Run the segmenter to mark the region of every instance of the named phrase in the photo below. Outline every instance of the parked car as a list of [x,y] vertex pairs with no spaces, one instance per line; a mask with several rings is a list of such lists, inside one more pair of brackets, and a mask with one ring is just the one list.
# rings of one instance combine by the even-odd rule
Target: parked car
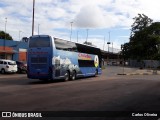
[[18,73],[27,72],[27,64],[24,62],[20,61],[16,61],[18,72]]
[[7,73],[16,73],[17,71],[17,65],[15,61],[3,59],[0,59],[0,71],[2,74]]

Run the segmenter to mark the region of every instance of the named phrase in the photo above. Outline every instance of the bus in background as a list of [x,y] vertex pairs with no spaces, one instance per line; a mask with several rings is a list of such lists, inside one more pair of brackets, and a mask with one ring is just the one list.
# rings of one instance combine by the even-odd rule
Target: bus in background
[[64,40],[47,35],[34,35],[29,38],[29,45],[27,55],[27,70],[27,74],[28,78],[32,79],[49,80],[59,79],[63,79],[66,81],[70,79],[74,80],[79,77],[94,76],[101,74],[101,52],[99,48],[97,48],[90,46],[69,41]]

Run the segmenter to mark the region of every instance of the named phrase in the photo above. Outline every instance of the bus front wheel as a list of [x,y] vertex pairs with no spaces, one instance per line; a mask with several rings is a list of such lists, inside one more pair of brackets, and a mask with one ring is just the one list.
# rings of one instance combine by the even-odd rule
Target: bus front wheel
[[70,77],[70,75],[68,71],[66,71],[64,81],[68,81]]
[[97,76],[98,74],[98,70],[96,68],[95,75],[93,76]]

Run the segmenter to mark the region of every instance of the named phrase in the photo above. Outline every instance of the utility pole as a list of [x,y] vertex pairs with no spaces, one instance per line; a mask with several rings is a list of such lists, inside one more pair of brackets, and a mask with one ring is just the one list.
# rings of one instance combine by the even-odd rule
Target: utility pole
[[6,42],[6,32],[7,20],[7,16],[5,19],[5,33],[4,46],[4,59],[6,59],[6,53],[5,48],[6,44],[5,46]]
[[104,40],[103,49],[104,51],[105,43],[105,37],[104,35]]
[[23,31],[19,31],[19,42],[20,40],[20,33]]
[[35,0],[33,0],[33,10],[32,23],[32,37],[34,34],[34,14],[35,4]]
[[108,52],[109,54],[109,50],[110,38],[110,32],[108,32],[109,34],[109,41],[107,42],[108,46]]
[[79,31],[77,31],[77,44],[78,42],[78,35]]
[[70,22],[71,26],[70,36],[70,40],[71,42],[72,30],[72,26],[73,22]]
[[112,43],[112,54],[113,52],[113,41]]
[[6,28],[7,22],[7,18],[5,18],[5,41],[6,39]]
[[39,25],[41,24],[38,24],[38,36],[39,34]]
[[109,50],[110,38],[110,32],[108,32],[109,34],[109,41],[107,42],[108,46],[108,64],[109,62]]
[[86,29],[87,33],[86,39],[86,43],[87,43],[88,37],[88,29]]

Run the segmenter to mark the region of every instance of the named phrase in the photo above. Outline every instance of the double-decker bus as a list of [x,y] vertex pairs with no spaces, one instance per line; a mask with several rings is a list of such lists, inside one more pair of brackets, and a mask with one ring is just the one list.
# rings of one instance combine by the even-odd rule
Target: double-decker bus
[[29,38],[29,43],[27,55],[27,74],[28,78],[32,79],[49,80],[59,79],[63,79],[66,81],[70,79],[74,80],[79,77],[94,76],[101,74],[101,52],[99,48],[94,47],[69,41],[64,40],[47,35],[34,35]]

